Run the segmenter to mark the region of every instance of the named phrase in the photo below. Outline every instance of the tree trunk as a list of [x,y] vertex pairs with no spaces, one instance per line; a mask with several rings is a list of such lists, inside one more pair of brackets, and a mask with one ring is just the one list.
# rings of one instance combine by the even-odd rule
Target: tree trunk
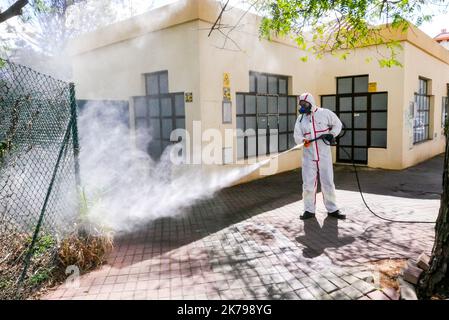
[[441,205],[435,228],[435,240],[430,261],[430,268],[422,277],[418,287],[418,295],[422,298],[427,299],[436,295],[449,298],[449,271],[448,267],[449,263],[449,132],[449,120],[446,126],[446,146],[443,179],[443,193],[441,199]]

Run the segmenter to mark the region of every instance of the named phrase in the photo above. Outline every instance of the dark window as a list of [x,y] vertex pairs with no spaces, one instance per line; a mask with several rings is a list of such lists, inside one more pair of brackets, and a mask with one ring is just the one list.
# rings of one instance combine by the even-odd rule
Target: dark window
[[354,88],[353,92],[356,93],[364,93],[368,92],[368,76],[357,76],[359,77],[354,77]]
[[345,78],[339,78],[337,81],[337,94],[348,94],[353,92],[352,87],[352,77],[349,77]]
[[237,159],[247,158],[258,155],[261,156],[273,153],[284,151],[294,146],[293,131],[297,115],[296,110],[297,96],[288,96],[288,77],[278,75],[250,72],[250,93],[237,93]]
[[288,95],[288,77],[279,75],[269,74],[250,71],[249,75],[250,85],[249,84],[250,89],[249,92],[252,93],[274,95]]
[[337,78],[337,95],[321,95],[321,106],[335,112],[343,123],[345,128],[345,134],[338,139],[337,156],[337,161],[342,162],[352,162],[366,164],[368,160],[368,148],[387,148],[387,114],[388,94],[385,92],[378,92],[372,93],[368,92],[368,76],[364,75],[362,76],[356,76]]
[[146,150],[154,159],[158,159],[166,147],[178,141],[170,141],[171,132],[176,129],[185,129],[185,101],[183,92],[172,93],[168,93],[168,75],[167,71],[145,74],[146,84],[146,96],[138,97],[134,97],[135,124],[137,130],[145,130],[141,133],[149,132],[151,138],[148,144],[148,137],[142,137],[142,139],[138,139],[138,144],[140,148]]
[[285,95],[288,94],[288,90],[287,89],[288,85],[287,83],[287,79],[283,78],[279,78],[279,89],[278,93],[281,94]]
[[364,75],[360,76],[355,76],[341,77],[337,78],[337,94],[345,94],[360,93],[364,93],[368,92],[368,75]]
[[134,97],[135,121],[137,130],[146,130],[141,133],[149,132],[151,139],[148,145],[143,145],[148,138],[142,137],[142,143],[139,143],[139,147],[148,151],[153,158],[158,159],[164,150],[166,146],[177,142],[170,140],[170,135],[174,129],[185,129],[184,93],[171,93],[167,94],[139,97]]
[[250,74],[250,81],[249,88],[249,92],[253,93],[256,92],[256,75],[254,74]]
[[164,94],[169,92],[168,81],[168,71],[161,71],[159,72],[145,74],[146,84],[146,95],[151,95]]
[[415,95],[415,99],[416,107],[414,115],[414,140],[413,140],[415,144],[429,139],[429,127],[430,105],[430,96],[428,92],[428,80],[420,78],[419,81],[418,91]]
[[256,78],[257,84],[257,93],[266,94],[268,90],[267,87],[268,82],[267,75],[261,74],[257,74]]

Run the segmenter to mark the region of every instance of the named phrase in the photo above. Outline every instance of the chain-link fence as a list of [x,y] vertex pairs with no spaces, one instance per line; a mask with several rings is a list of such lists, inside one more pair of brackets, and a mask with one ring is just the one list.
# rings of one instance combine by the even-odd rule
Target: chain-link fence
[[53,267],[58,240],[77,213],[78,155],[78,143],[74,86],[5,60],[0,60],[0,290],[0,299],[25,297],[44,283],[50,281]]

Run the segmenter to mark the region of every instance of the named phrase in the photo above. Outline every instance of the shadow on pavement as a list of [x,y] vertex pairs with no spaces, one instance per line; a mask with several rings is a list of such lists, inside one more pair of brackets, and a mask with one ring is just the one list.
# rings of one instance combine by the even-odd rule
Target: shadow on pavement
[[352,243],[355,239],[354,237],[346,236],[339,239],[338,232],[338,219],[328,217],[324,220],[322,228],[316,218],[309,219],[304,221],[304,231],[305,235],[303,236],[296,237],[296,241],[305,246],[302,253],[305,258],[314,258],[323,254],[326,248],[337,248]]
[[[442,182],[444,159],[444,155],[442,154],[417,165],[403,170],[396,170],[374,169],[366,167],[357,167],[359,174],[360,181],[363,192],[372,194],[393,196],[405,198],[422,199],[440,199],[442,191]],[[336,189],[359,192],[357,185],[353,165],[334,165],[335,180]]]

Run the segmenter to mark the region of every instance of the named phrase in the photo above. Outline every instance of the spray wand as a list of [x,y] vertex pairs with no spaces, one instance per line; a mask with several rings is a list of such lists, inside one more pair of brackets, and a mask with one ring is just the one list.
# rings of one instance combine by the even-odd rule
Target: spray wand
[[322,136],[320,136],[313,139],[307,140],[306,140],[302,143],[295,146],[287,150],[277,154],[271,157],[260,162],[260,163],[259,167],[267,163],[272,160],[292,151],[303,148],[304,146],[307,147],[313,142],[318,140],[323,139],[324,141],[324,137]]

